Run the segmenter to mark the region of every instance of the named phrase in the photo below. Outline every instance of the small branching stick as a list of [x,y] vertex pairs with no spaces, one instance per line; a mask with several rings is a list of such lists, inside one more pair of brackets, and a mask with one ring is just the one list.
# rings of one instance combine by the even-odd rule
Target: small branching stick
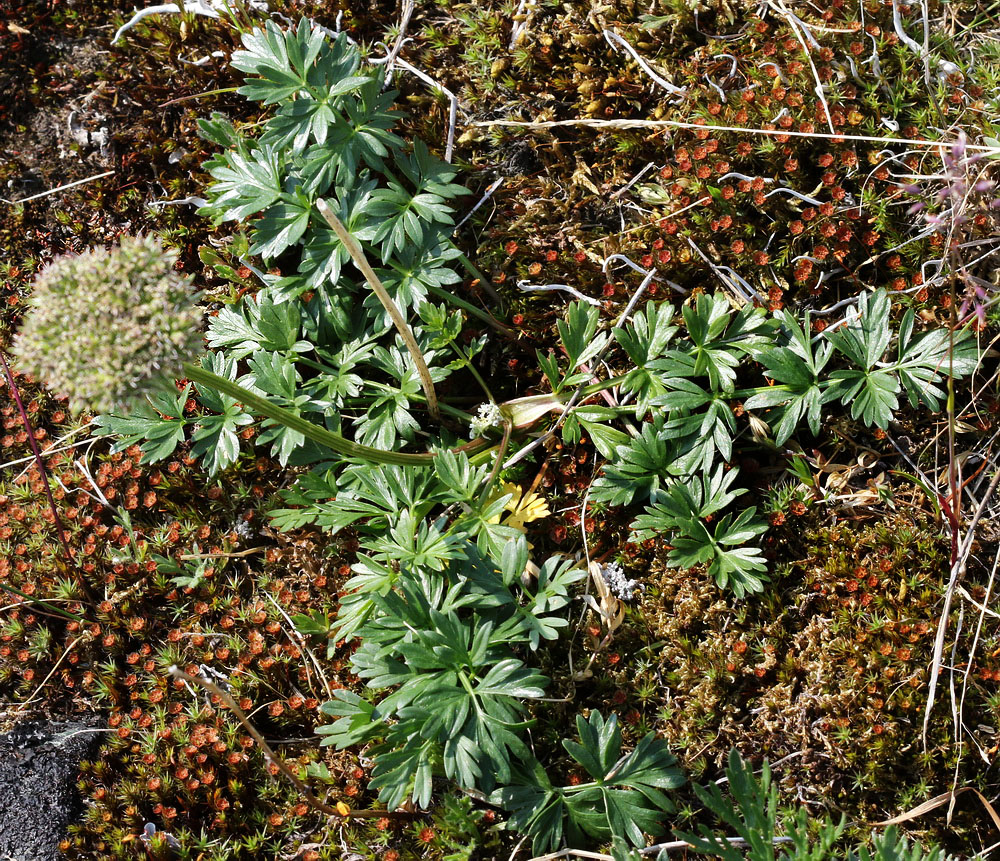
[[415,364],[425,395],[429,414],[434,421],[440,423],[441,416],[430,372],[414,336],[398,307],[368,262],[360,245],[322,198],[317,203],[317,207],[324,218],[347,249],[352,259],[385,309],[403,340]]
[[169,672],[174,678],[183,680],[189,684],[197,684],[219,699],[234,715],[240,723],[254,739],[266,756],[278,769],[298,790],[313,808],[329,816],[334,816],[342,819],[353,818],[374,818],[421,815],[417,812],[378,810],[353,810],[342,804],[333,807],[318,799],[308,787],[270,746],[260,732],[249,721],[245,714],[230,694],[208,679],[203,676],[193,676],[175,666],[171,666]]

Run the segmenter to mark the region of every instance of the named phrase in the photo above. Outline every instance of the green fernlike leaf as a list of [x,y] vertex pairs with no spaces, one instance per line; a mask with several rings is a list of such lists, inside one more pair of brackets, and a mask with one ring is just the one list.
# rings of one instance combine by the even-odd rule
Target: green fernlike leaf
[[942,386],[949,375],[957,379],[975,371],[979,358],[978,348],[968,332],[936,329],[919,336],[914,334],[915,316],[911,308],[903,315],[897,341],[895,361],[885,359],[892,339],[890,323],[891,302],[888,290],[880,289],[859,297],[857,307],[849,313],[844,323],[827,335],[829,343],[857,367],[833,372],[830,376],[830,384],[822,399],[823,403],[836,399],[851,409],[851,418],[886,429],[899,406],[898,395],[904,389],[911,406],[916,407],[921,403],[933,410],[939,410],[946,395]]
[[270,20],[264,28],[255,28],[241,36],[245,50],[234,51],[231,62],[235,68],[249,75],[256,75],[237,91],[252,101],[260,101],[265,105],[289,102],[297,95],[322,106],[332,97],[351,91],[367,81],[367,77],[352,77],[360,62],[358,50],[348,43],[345,35],[341,35],[332,43],[322,29],[303,17],[297,27],[283,30]]
[[393,807],[408,793],[417,804],[427,804],[431,772],[440,771],[463,786],[489,789],[509,779],[513,763],[531,755],[519,734],[529,724],[523,720],[525,701],[543,696],[548,679],[529,668],[511,650],[509,632],[497,628],[492,618],[473,608],[476,598],[464,595],[462,586],[433,573],[408,570],[399,576],[395,591],[388,582],[363,587],[365,600],[371,602],[362,622],[361,645],[352,658],[353,669],[373,691],[386,692],[373,709],[358,701],[335,703],[327,711],[339,718],[325,733],[337,745],[348,745],[368,731],[364,724],[386,723],[390,726],[371,728],[385,739],[377,749],[374,786],[380,790],[380,800]]
[[[218,390],[204,387],[193,374],[188,374],[194,380],[200,401],[214,413],[199,417],[192,439],[192,454],[200,460],[211,477],[236,462],[240,449],[238,429],[254,422],[254,417],[245,411],[235,398]],[[236,360],[227,359],[221,354],[209,354],[202,358],[201,369],[226,380],[232,381],[236,372]]]
[[653,423],[644,423],[641,435],[616,448],[614,462],[605,465],[601,475],[592,485],[590,497],[594,502],[603,502],[612,505],[629,505],[637,496],[641,499],[656,498],[662,481],[668,477],[669,470],[677,455],[676,449],[665,432],[662,417],[658,417]]
[[[676,836],[690,844],[696,852],[732,861],[774,861],[779,858],[800,861],[826,861],[842,857],[849,861],[948,861],[948,857],[939,849],[928,850],[901,837],[895,826],[890,826],[881,835],[873,836],[870,846],[860,846],[852,850],[836,847],[848,825],[843,815],[837,822],[827,816],[812,821],[803,807],[792,809],[779,803],[779,794],[767,762],[763,764],[758,778],[751,766],[733,749],[729,755],[725,795],[718,783],[693,787],[698,799],[722,823],[725,834],[741,838],[744,846],[734,846],[730,839],[719,835],[703,824],[699,826],[699,835],[678,831]],[[775,840],[779,835],[787,841],[785,846],[776,845]]]
[[835,371],[830,375],[831,383],[824,400],[838,398],[845,406],[850,405],[850,414],[853,419],[860,419],[868,426],[875,425],[882,429],[887,429],[898,406],[898,396],[900,385],[898,378],[888,370],[875,369],[870,371],[852,370]]
[[967,330],[954,331],[944,328],[935,329],[919,336],[914,333],[915,316],[912,309],[908,309],[901,322],[897,346],[897,358],[893,369],[898,373],[911,405],[916,408],[921,402],[934,412],[940,411],[947,394],[941,387],[949,375],[957,379],[973,373],[978,365],[980,354],[975,340]]
[[726,394],[735,387],[736,371],[746,355],[754,358],[771,343],[772,334],[778,323],[766,318],[763,309],[747,307],[734,312],[724,294],[720,292],[710,296],[703,294],[698,297],[696,303],[682,307],[682,313],[688,336],[679,346],[666,352],[663,358],[648,363],[649,369],[660,372],[663,382],[669,384],[678,376],[693,378],[705,376],[709,381],[709,389],[718,394]]
[[889,322],[891,303],[887,289],[880,289],[874,292],[862,294],[855,309],[851,309],[844,324],[829,332],[827,337],[837,350],[847,357],[861,370],[867,371],[873,368],[883,357],[889,345],[892,335],[892,330]]
[[622,384],[622,391],[636,395],[635,416],[639,418],[647,412],[652,404],[652,399],[664,393],[666,389],[658,374],[648,368],[649,363],[662,357],[679,327],[671,325],[674,315],[674,307],[668,302],[656,303],[648,302],[644,313],[636,314],[628,323],[613,330],[613,335],[625,351],[634,366]]
[[254,241],[250,252],[261,257],[265,260],[273,260],[290,247],[297,244],[304,234],[309,223],[311,207],[309,200],[300,194],[293,199],[281,201],[269,207],[260,219],[255,222],[252,236]]
[[240,147],[226,151],[210,159],[205,166],[216,181],[207,190],[209,203],[198,210],[199,214],[209,215],[218,223],[233,220],[243,220],[275,203],[281,197],[283,175],[280,152],[269,146],[243,142]]
[[122,437],[112,446],[115,452],[124,450],[139,442],[144,462],[156,462],[171,456],[178,445],[184,440],[186,428],[191,422],[184,418],[184,409],[192,387],[188,383],[180,393],[174,396],[167,392],[157,392],[149,396],[148,403],[138,407],[130,416],[102,415],[96,419],[96,424],[103,432]]
[[311,351],[313,347],[309,342],[298,340],[300,329],[301,315],[297,304],[292,302],[274,303],[265,292],[234,305],[223,306],[216,317],[210,318],[207,334],[209,346],[215,349],[225,348],[228,356],[239,359],[259,350],[276,351],[291,350],[300,353]]
[[568,358],[568,374],[595,357],[603,349],[608,337],[606,333],[596,335],[600,314],[599,309],[582,301],[575,301],[568,306],[565,320],[560,319],[557,323],[558,332]]
[[918,843],[910,843],[905,836],[901,836],[896,826],[890,826],[880,835],[874,837],[870,848],[863,846],[848,855],[848,861],[948,861],[953,856],[948,856],[944,851],[938,848],[926,849]]
[[[774,861],[778,858],[800,861],[822,861],[845,856],[843,852],[835,852],[834,847],[846,827],[846,816],[836,823],[828,818],[809,824],[807,811],[801,807],[793,812],[779,805],[778,789],[772,782],[768,764],[764,762],[759,780],[748,763],[742,760],[736,750],[731,750],[726,771],[728,790],[733,798],[727,798],[717,783],[693,787],[698,798],[723,824],[727,832],[742,839],[746,847],[738,847],[703,824],[699,826],[700,835],[678,832],[677,837],[691,844],[695,851],[723,858],[727,861]],[[788,838],[790,845],[779,850],[774,841],[778,834]]]
[[618,418],[618,411],[595,405],[586,405],[581,407],[575,407],[569,414],[563,424],[563,440],[574,445],[581,440],[583,431],[587,433],[597,449],[605,458],[615,459],[617,447],[630,444],[630,436],[607,423]]
[[764,350],[759,357],[768,374],[778,385],[760,389],[743,403],[746,409],[776,408],[775,413],[776,422],[772,419],[775,443],[781,446],[790,438],[805,417],[813,435],[819,434],[825,381],[821,381],[821,373],[829,360],[833,349],[828,343],[815,350],[809,333],[808,315],[804,327],[787,308],[782,314],[782,331],[789,341],[788,346],[775,345]]
[[767,524],[755,516],[757,510],[751,506],[734,518],[727,514],[717,521],[711,522],[716,514],[727,506],[744,491],[730,489],[739,470],[724,471],[720,466],[714,473],[702,476],[701,480],[684,480],[673,483],[657,503],[648,507],[631,526],[638,540],[668,535],[671,546],[667,558],[670,565],[686,569],[706,563],[709,573],[721,588],[729,588],[740,598],[748,592],[761,592],[766,578],[766,564],[759,548],[742,546],[767,531]]
[[537,761],[517,770],[513,784],[493,792],[491,801],[504,807],[511,814],[506,828],[532,838],[532,852],[539,854],[555,848],[565,839],[570,846],[587,847],[613,839],[626,841],[633,846],[645,846],[646,834],[659,835],[665,830],[664,814],[673,811],[673,805],[663,792],[681,786],[685,780],[664,742],[650,732],[631,753],[623,755],[621,734],[616,714],[605,721],[600,712],[592,710],[588,719],[578,714],[576,723],[580,741],[565,739],[563,744],[567,751],[590,775],[592,781],[572,786],[555,787]]

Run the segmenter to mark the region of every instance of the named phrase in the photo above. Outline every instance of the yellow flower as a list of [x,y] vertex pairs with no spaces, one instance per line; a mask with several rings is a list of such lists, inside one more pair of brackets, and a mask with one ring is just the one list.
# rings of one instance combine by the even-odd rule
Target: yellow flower
[[512,483],[503,483],[503,494],[511,494],[510,500],[506,503],[505,508],[509,513],[503,523],[522,532],[526,531],[525,524],[548,517],[551,513],[544,498],[535,492],[523,492],[520,487]]

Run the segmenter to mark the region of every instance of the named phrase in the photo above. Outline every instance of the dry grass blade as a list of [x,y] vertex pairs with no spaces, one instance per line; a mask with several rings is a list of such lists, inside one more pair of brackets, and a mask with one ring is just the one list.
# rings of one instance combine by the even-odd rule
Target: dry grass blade
[[956,790],[951,790],[934,797],[904,813],[890,819],[871,824],[875,827],[883,827],[901,824],[915,819],[942,806],[951,802],[961,794],[967,792],[973,792],[983,805],[994,824],[1000,831],[1000,816],[988,800],[976,788],[967,786]]
[[353,261],[363,274],[370,287],[385,309],[404,342],[418,372],[427,402],[428,411],[434,421],[440,423],[441,416],[431,375],[415,338],[401,312],[368,262],[361,247],[324,200],[319,199],[316,204],[320,212],[349,252]]
[[[611,129],[670,128],[700,130],[707,130],[711,132],[733,132],[774,137],[782,136],[841,142],[845,141],[932,147],[948,147],[954,144],[950,141],[842,134],[836,133],[803,132],[790,129],[769,129],[739,126],[730,126],[666,120],[620,119],[597,119],[582,118],[578,119],[533,121],[501,120],[476,121],[471,125],[484,128],[495,127],[522,128],[532,130],[570,127],[582,127],[606,130]],[[966,150],[992,155],[1000,154],[1000,147],[983,145],[967,144]]]

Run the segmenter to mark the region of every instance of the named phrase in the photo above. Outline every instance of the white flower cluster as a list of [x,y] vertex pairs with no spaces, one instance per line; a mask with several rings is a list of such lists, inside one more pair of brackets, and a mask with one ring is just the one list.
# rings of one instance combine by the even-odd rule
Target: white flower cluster
[[638,580],[631,580],[626,577],[622,568],[619,563],[613,562],[600,568],[602,576],[612,593],[621,600],[627,602],[633,599],[635,591],[643,588]]
[[478,409],[477,414],[470,422],[470,432],[473,437],[481,437],[488,429],[500,426],[502,422],[502,417],[499,406],[491,402],[481,405]]
[[73,408],[100,412],[126,410],[152,390],[180,375],[182,362],[202,350],[201,318],[189,279],[174,270],[177,253],[166,249],[153,236],[123,237],[119,247],[109,250],[96,248],[78,255],[55,258],[36,278],[28,312],[13,345],[23,371],[44,382],[55,394],[68,396]]

